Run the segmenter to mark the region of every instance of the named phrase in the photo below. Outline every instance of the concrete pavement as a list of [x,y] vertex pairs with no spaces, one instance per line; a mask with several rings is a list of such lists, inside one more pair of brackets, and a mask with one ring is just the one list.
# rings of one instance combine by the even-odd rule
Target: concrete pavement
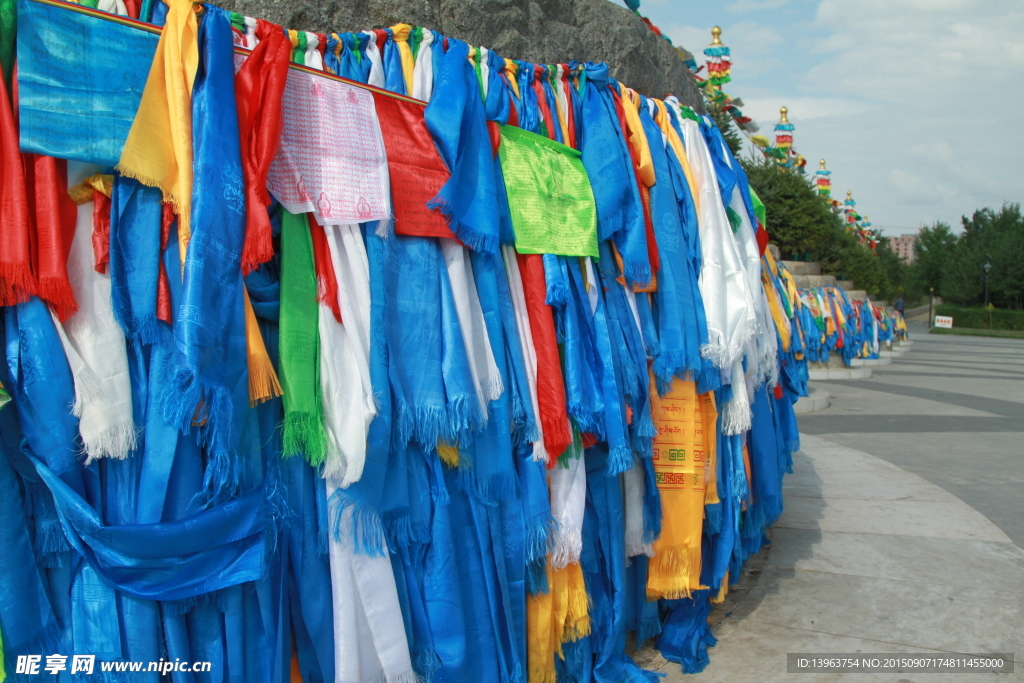
[[831,409],[800,417],[803,446],[785,483],[785,512],[775,527],[772,546],[759,581],[714,630],[720,641],[704,674],[683,677],[678,666],[657,658],[651,665],[667,675],[664,681],[839,681],[847,674],[787,674],[786,652],[855,653],[930,653],[1013,652],[1017,671],[1012,674],[858,674],[855,681],[997,680],[1024,680],[1024,475],[1024,341],[927,335],[913,328],[914,351],[864,381],[816,383],[833,395]]

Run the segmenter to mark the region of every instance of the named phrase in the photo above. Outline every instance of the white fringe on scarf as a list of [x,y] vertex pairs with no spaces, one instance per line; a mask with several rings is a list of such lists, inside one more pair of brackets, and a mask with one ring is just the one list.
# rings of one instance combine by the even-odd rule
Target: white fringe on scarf
[[[329,547],[335,652],[335,683],[412,683],[418,680],[413,668],[399,602],[397,587],[387,549],[382,557],[354,553],[353,510],[351,506],[342,510],[339,537],[330,536]],[[328,500],[339,487],[339,481],[328,478],[325,482]]]
[[487,420],[489,403],[502,395],[504,387],[501,375],[494,358],[468,254],[467,248],[452,239],[441,238],[439,241],[447,270],[472,378],[482,414]]
[[[67,265],[69,279],[79,306],[77,313],[62,326],[55,320],[75,381],[76,395],[73,411],[80,419],[79,427],[88,463],[102,457],[125,458],[137,446],[137,433],[134,422],[131,387],[125,337],[113,314],[110,275],[98,273],[94,267],[95,259],[92,241],[94,204],[90,201],[78,206],[76,227]],[[68,178],[75,184],[89,175],[84,165],[72,164]]]
[[319,318],[321,378],[324,423],[329,445],[323,475],[337,481],[339,486],[346,488],[361,478],[365,461],[367,437],[369,426],[377,412],[370,376],[369,361],[370,327],[370,295],[368,259],[358,224],[324,227],[338,289],[338,299],[344,323],[338,323],[328,308],[321,306]]
[[578,457],[570,458],[568,467],[557,466],[548,472],[552,515],[557,524],[554,536],[551,559],[553,568],[560,569],[579,560],[582,550],[582,533],[586,496],[586,470],[582,453]]
[[537,360],[521,276],[514,247],[509,245],[502,245],[501,249],[508,281],[526,368],[531,402],[538,432],[538,439],[533,444],[533,457],[535,461],[547,462],[549,458],[544,442],[537,391]]

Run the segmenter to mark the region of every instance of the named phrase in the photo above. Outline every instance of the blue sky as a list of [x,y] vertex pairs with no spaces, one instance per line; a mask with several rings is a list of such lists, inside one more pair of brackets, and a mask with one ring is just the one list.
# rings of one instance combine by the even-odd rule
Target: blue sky
[[724,86],[727,93],[745,100],[744,112],[755,119],[769,138],[780,106],[788,106],[790,120],[796,125],[795,148],[807,158],[810,173],[824,157],[832,171],[833,195],[842,200],[851,189],[859,210],[887,234],[900,234],[941,219],[959,229],[961,216],[983,207],[1024,201],[1024,14],[1024,0],[641,0],[640,11],[678,44],[694,52],[701,64],[712,26],[721,25],[723,42],[732,48],[733,82]]

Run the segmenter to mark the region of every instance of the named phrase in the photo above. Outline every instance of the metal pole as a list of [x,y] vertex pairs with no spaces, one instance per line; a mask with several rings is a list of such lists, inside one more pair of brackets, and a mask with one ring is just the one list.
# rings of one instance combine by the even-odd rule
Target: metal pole
[[934,298],[934,287],[930,287],[929,303],[928,324],[929,330],[933,325],[932,309]]

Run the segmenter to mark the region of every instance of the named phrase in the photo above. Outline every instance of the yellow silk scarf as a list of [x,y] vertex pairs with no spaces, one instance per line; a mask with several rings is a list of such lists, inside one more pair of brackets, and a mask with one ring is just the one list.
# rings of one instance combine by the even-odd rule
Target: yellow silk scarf
[[406,93],[411,97],[413,90],[413,84],[415,64],[415,59],[408,41],[411,34],[412,28],[411,24],[400,23],[391,27],[394,42],[398,48],[401,60],[403,75],[406,87]]
[[592,631],[589,611],[590,603],[585,586],[582,568],[579,562],[571,563],[560,569],[553,569],[549,555],[547,569],[547,575],[550,589],[547,593],[527,596],[527,635],[528,683],[555,683],[555,655],[562,656],[562,645],[587,636]]
[[[714,441],[715,425],[710,413],[714,412],[714,404],[696,394],[696,383],[675,379],[670,392],[659,399],[654,421],[660,433],[654,440],[653,460],[664,513],[661,534],[653,544],[654,556],[650,560],[647,587],[647,600],[677,599],[691,596],[692,591],[703,588],[700,583],[701,557],[701,538],[705,504],[709,497],[708,483],[714,452],[705,447]],[[712,497],[717,501],[717,490]]]
[[191,0],[168,0],[169,9],[140,104],[125,144],[117,169],[123,175],[137,180],[146,185],[160,188],[165,201],[171,202],[179,218],[179,248],[183,265],[190,233],[190,213],[193,178],[193,164],[191,96],[198,66],[198,18]]

